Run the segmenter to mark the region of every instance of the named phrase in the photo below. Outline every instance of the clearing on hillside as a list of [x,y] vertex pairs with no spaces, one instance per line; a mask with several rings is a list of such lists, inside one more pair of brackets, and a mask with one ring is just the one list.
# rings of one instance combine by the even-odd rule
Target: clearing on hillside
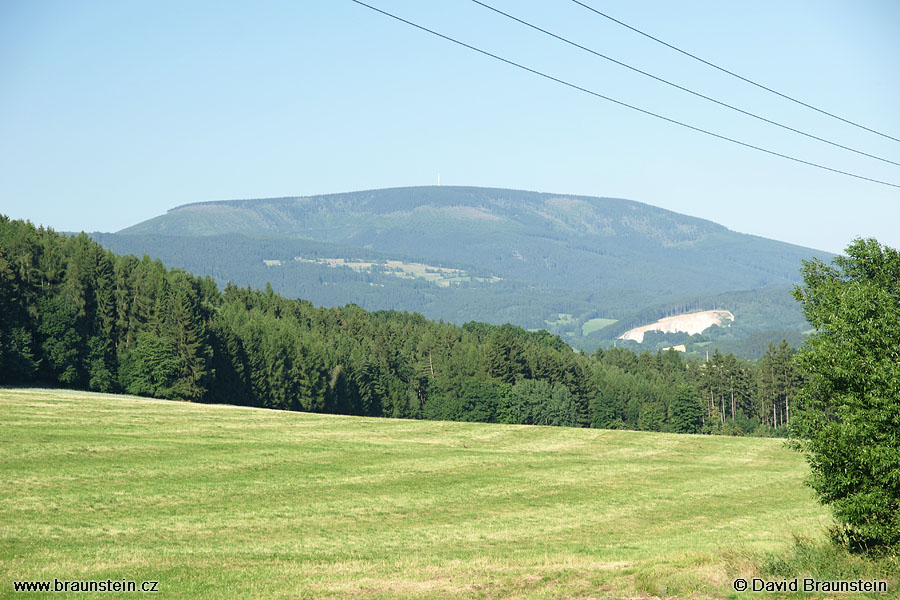
[[598,318],[593,318],[585,322],[582,326],[582,335],[586,336],[594,332],[604,328],[617,322],[616,319],[605,318],[597,317]]
[[709,310],[705,311],[688,313],[663,318],[651,324],[633,328],[618,337],[619,339],[632,340],[642,344],[645,333],[649,331],[658,331],[664,333],[670,333],[683,332],[689,335],[698,334],[715,325],[723,326],[734,321],[734,315],[728,310]]
[[[65,391],[0,389],[0,478],[0,587],[8,594],[14,580],[159,580],[159,598],[511,598],[732,597],[731,580],[747,573],[747,553],[786,548],[794,533],[819,537],[830,520],[803,484],[805,462],[778,440],[331,416],[173,402]],[[69,594],[80,599],[104,595]]]

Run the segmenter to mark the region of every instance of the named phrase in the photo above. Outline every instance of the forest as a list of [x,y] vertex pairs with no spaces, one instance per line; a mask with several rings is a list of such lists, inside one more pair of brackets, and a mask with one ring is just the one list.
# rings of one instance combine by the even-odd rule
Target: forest
[[[160,258],[167,266],[214,277],[222,290],[228,282],[261,290],[270,282],[275,293],[329,307],[354,303],[367,310],[412,311],[460,325],[470,321],[517,325],[529,329],[548,329],[574,347],[589,352],[613,346],[621,333],[678,311],[726,308],[736,317],[731,326],[710,331],[702,343],[750,360],[760,358],[771,341],[777,344],[784,338],[798,346],[809,326],[789,291],[798,283],[801,261],[816,256],[828,260],[830,254],[730,231],[721,225],[633,201],[475,187],[428,186],[374,190],[306,197],[269,198],[191,203],[114,233],[92,233],[92,237],[114,253]],[[324,257],[369,261],[401,260],[464,270],[475,277],[491,278],[492,283],[462,280],[445,287],[420,279],[405,281],[376,270],[363,272],[345,267],[331,268],[305,261]],[[662,349],[685,342],[684,336],[664,344],[635,346],[634,351]],[[605,328],[583,327],[594,318],[617,321]]]
[[235,404],[275,409],[388,417],[743,435],[783,435],[794,411],[801,382],[794,365],[794,350],[786,343],[769,345],[761,359],[751,362],[715,350],[707,360],[689,359],[674,351],[639,354],[625,347],[578,353],[556,335],[512,326],[470,322],[460,326],[406,312],[366,311],[353,304],[337,308],[316,307],[310,301],[284,298],[267,286],[263,291],[227,284],[221,291],[214,279],[167,268],[161,261],[113,254],[83,234],[69,236],[0,215],[0,384],[56,386],[198,402]]
[[[487,283],[473,281],[442,287],[423,279],[401,279],[378,271],[360,272],[348,267],[331,268],[293,259],[299,255],[315,258],[331,256],[376,261],[399,259],[416,263],[415,256],[382,253],[329,243],[280,237],[250,237],[238,234],[188,237],[177,236],[91,233],[91,238],[118,254],[148,254],[163,261],[167,266],[212,276],[222,288],[229,282],[262,290],[269,282],[275,292],[287,297],[307,299],[317,305],[336,306],[352,303],[370,311],[401,310],[420,313],[432,320],[443,319],[460,325],[473,320],[497,324],[512,323],[528,329],[542,328],[561,336],[570,346],[590,352],[624,343],[615,339],[630,328],[687,311],[726,308],[737,318],[728,328],[716,327],[692,338],[684,333],[645,339],[644,345],[625,341],[625,345],[639,353],[687,343],[688,355],[705,356],[706,347],[752,360],[763,356],[770,342],[779,343],[783,338],[796,347],[803,343],[808,325],[798,304],[791,296],[789,286],[776,286],[710,295],[689,294],[672,290],[664,294],[648,290],[620,289],[570,290],[510,279]],[[614,324],[585,333],[585,323],[596,317],[609,318]],[[276,267],[265,266],[267,258],[283,261]],[[475,277],[490,277],[490,271],[471,271]],[[440,263],[444,266],[472,269],[464,265]],[[634,268],[647,268],[644,263],[634,262]],[[569,314],[569,319],[558,320],[560,313]]]

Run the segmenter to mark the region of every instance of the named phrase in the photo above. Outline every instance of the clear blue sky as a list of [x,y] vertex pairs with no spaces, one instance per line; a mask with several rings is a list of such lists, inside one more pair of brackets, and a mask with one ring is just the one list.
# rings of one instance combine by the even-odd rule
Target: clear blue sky
[[[189,201],[313,194],[436,183],[485,186],[627,198],[716,221],[734,230],[840,252],[854,236],[870,236],[900,248],[900,190],[827,173],[703,136],[559,86],[414,30],[345,0],[234,2],[0,0],[0,212],[60,230],[115,231]],[[632,2],[589,0],[590,4],[648,32],[756,80],[900,138],[900,3],[893,1]],[[489,50],[610,96],[777,151],[900,184],[900,168],[822,145],[689,97],[512,23],[466,0],[370,0],[373,4]],[[741,84],[594,15],[566,0],[488,2],[619,59],[712,96],[816,134],[900,162],[900,144],[852,128]]]

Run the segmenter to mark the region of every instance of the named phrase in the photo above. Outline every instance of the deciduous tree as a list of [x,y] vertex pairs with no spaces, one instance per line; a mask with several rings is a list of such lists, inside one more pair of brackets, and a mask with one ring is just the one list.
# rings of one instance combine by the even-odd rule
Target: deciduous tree
[[805,379],[793,432],[797,447],[806,453],[812,472],[810,482],[821,501],[831,506],[839,524],[839,534],[854,547],[888,546],[900,550],[900,253],[871,239],[858,239],[847,248],[846,256],[836,258],[830,266],[816,260],[806,262],[803,269],[804,285],[794,291],[815,331],[800,354],[799,364]]

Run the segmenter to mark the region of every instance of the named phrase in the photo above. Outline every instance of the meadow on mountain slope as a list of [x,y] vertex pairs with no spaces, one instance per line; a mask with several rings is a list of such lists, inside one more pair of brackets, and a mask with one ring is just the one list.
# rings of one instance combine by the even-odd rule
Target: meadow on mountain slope
[[0,473],[7,484],[0,489],[0,559],[3,593],[11,591],[12,580],[159,580],[160,597],[248,598],[508,598],[734,597],[731,580],[756,573],[756,556],[790,547],[793,534],[822,538],[830,519],[801,482],[807,470],[801,457],[776,440],[442,422],[426,422],[320,415],[163,401],[58,390],[3,389],[0,398],[4,418],[0,424]]

